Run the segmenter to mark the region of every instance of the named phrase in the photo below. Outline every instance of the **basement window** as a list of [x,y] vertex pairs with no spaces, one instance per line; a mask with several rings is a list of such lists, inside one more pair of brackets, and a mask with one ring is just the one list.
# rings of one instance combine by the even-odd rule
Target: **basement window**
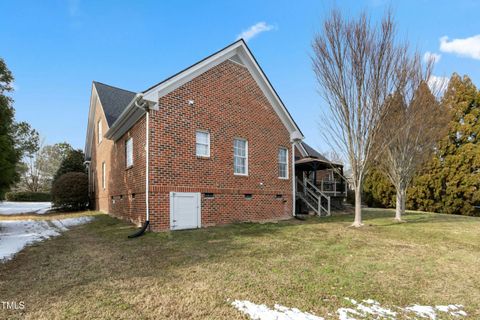
[[281,194],[276,194],[275,198],[278,199],[283,199],[283,195]]
[[212,193],[204,193],[204,197],[207,198],[214,198],[214,194]]
[[245,194],[244,197],[245,195],[245,199],[250,200],[254,197],[253,196],[252,194]]

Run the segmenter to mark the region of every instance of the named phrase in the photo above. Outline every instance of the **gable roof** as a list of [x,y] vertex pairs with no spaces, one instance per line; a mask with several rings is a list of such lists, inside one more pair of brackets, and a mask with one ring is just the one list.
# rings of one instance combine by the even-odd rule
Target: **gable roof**
[[[157,107],[159,99],[203,73],[210,69],[227,60],[230,60],[240,64],[247,68],[264,94],[283,124],[289,132],[292,141],[298,141],[303,139],[303,135],[270,82],[254,57],[244,41],[241,39],[233,43],[187,68],[144,91],[135,98],[141,99]],[[133,109],[138,109],[133,100],[106,133],[107,138],[116,140],[122,136],[130,127],[134,123],[144,114]]]
[[[282,101],[249,49],[244,40],[240,39],[211,55],[140,93],[137,93],[107,85],[99,82],[94,82],[93,86],[101,102],[109,128],[105,134],[106,138],[116,140],[120,138],[134,124],[145,114],[145,110],[138,107],[136,102],[142,100],[152,106],[154,110],[158,107],[159,98],[167,94],[224,61],[229,60],[242,65],[247,68],[270,103],[282,122],[289,132],[292,141],[300,141],[304,138],[301,131],[293,119]],[[87,130],[86,157],[89,158],[91,143],[90,115],[89,117],[89,127]],[[305,153],[302,146],[300,152]]]
[[330,162],[328,159],[316,150],[306,143],[302,141],[301,143],[305,150],[307,154],[307,157],[317,158],[318,159],[326,162]]
[[111,127],[131,101],[135,97],[136,93],[131,91],[126,90],[105,84],[99,82],[93,81],[93,84],[95,87],[102,106],[109,127]]

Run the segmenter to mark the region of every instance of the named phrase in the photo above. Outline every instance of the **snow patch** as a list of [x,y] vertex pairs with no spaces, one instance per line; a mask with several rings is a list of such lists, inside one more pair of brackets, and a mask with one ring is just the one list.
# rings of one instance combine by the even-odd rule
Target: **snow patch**
[[413,312],[418,317],[434,320],[436,320],[438,315],[437,311],[456,317],[464,317],[468,314],[463,310],[463,305],[455,304],[457,305],[438,305],[433,307],[431,306],[414,305],[405,308],[405,311],[409,312]]
[[249,316],[250,319],[255,320],[323,320],[325,319],[306,312],[303,312],[296,308],[290,308],[277,304],[274,305],[274,309],[271,309],[265,305],[262,304],[258,305],[249,301],[235,300],[230,304],[240,311]]
[[[405,315],[407,319],[412,317],[415,319],[428,319],[435,320],[442,314],[441,313],[456,317],[464,317],[468,315],[463,309],[463,305],[444,305],[430,306],[414,305],[403,308],[401,307],[394,307],[397,311],[381,306],[380,303],[372,299],[367,299],[360,302],[349,298],[344,298],[354,306],[352,307],[344,307],[337,309],[336,313],[340,320],[379,319],[392,320],[396,320],[398,315],[403,319]],[[286,307],[276,304],[273,309],[263,304],[257,304],[247,301],[236,300],[230,304],[253,320],[324,320],[324,318],[305,312],[300,311],[299,309]]]
[[356,300],[348,298],[344,298],[348,301],[354,305],[356,309],[350,308],[341,308],[336,311],[338,315],[340,320],[353,320],[358,319],[353,316],[359,316],[363,318],[369,316],[374,316],[379,319],[396,319],[397,313],[387,308],[381,306],[380,303],[372,299],[366,299],[361,302],[357,302]]
[[5,215],[22,214],[27,213],[44,214],[48,211],[52,209],[52,205],[51,202],[20,202],[0,201],[0,215]]
[[4,262],[12,259],[14,255],[28,245],[58,236],[63,232],[67,231],[71,227],[90,222],[94,218],[90,217],[79,217],[77,218],[69,218],[58,220],[16,220],[0,221],[0,262]]

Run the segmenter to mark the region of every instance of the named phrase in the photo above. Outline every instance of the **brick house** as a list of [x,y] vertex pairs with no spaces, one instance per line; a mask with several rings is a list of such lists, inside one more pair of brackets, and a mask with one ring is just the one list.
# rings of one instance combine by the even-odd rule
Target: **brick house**
[[184,70],[140,93],[128,91],[93,81],[85,150],[88,167],[91,199],[96,209],[138,224],[148,221],[152,230],[171,230],[192,228],[243,221],[259,221],[285,219],[295,214],[295,149],[300,159],[308,155],[301,142],[303,135],[243,40],[239,40]]

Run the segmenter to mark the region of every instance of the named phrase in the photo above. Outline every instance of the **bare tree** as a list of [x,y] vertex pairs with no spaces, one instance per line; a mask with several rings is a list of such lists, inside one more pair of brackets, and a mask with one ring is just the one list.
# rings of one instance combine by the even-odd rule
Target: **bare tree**
[[417,171],[431,156],[435,149],[436,142],[445,135],[450,113],[445,107],[437,102],[434,93],[440,88],[432,88],[433,94],[428,85],[433,61],[427,62],[426,67],[422,66],[421,58],[418,53],[411,57],[403,60],[398,75],[401,84],[395,93],[387,102],[389,111],[381,126],[375,142],[378,168],[386,174],[396,189],[396,210],[395,219],[400,222],[405,211],[406,194],[408,186]]
[[25,156],[19,167],[20,180],[16,187],[16,190],[36,192],[42,191],[46,192],[50,191],[53,179],[63,159],[65,158],[69,151],[73,150],[71,146],[67,143],[57,143],[53,145],[48,145],[44,146],[44,140],[42,140],[37,150]]
[[353,225],[357,227],[362,225],[361,211],[361,193],[363,180],[368,166],[372,159],[373,143],[380,127],[382,120],[386,115],[388,106],[385,102],[388,96],[393,93],[398,85],[396,75],[396,69],[401,59],[407,52],[406,47],[395,44],[395,27],[391,13],[387,13],[379,25],[372,25],[368,17],[365,13],[355,20],[344,19],[338,11],[333,11],[331,15],[325,22],[321,33],[315,36],[313,43],[314,54],[312,58],[314,71],[320,87],[320,93],[324,98],[328,105],[330,113],[325,115],[323,133],[331,148],[336,150],[347,161],[352,173],[351,182],[355,191],[355,219]]

